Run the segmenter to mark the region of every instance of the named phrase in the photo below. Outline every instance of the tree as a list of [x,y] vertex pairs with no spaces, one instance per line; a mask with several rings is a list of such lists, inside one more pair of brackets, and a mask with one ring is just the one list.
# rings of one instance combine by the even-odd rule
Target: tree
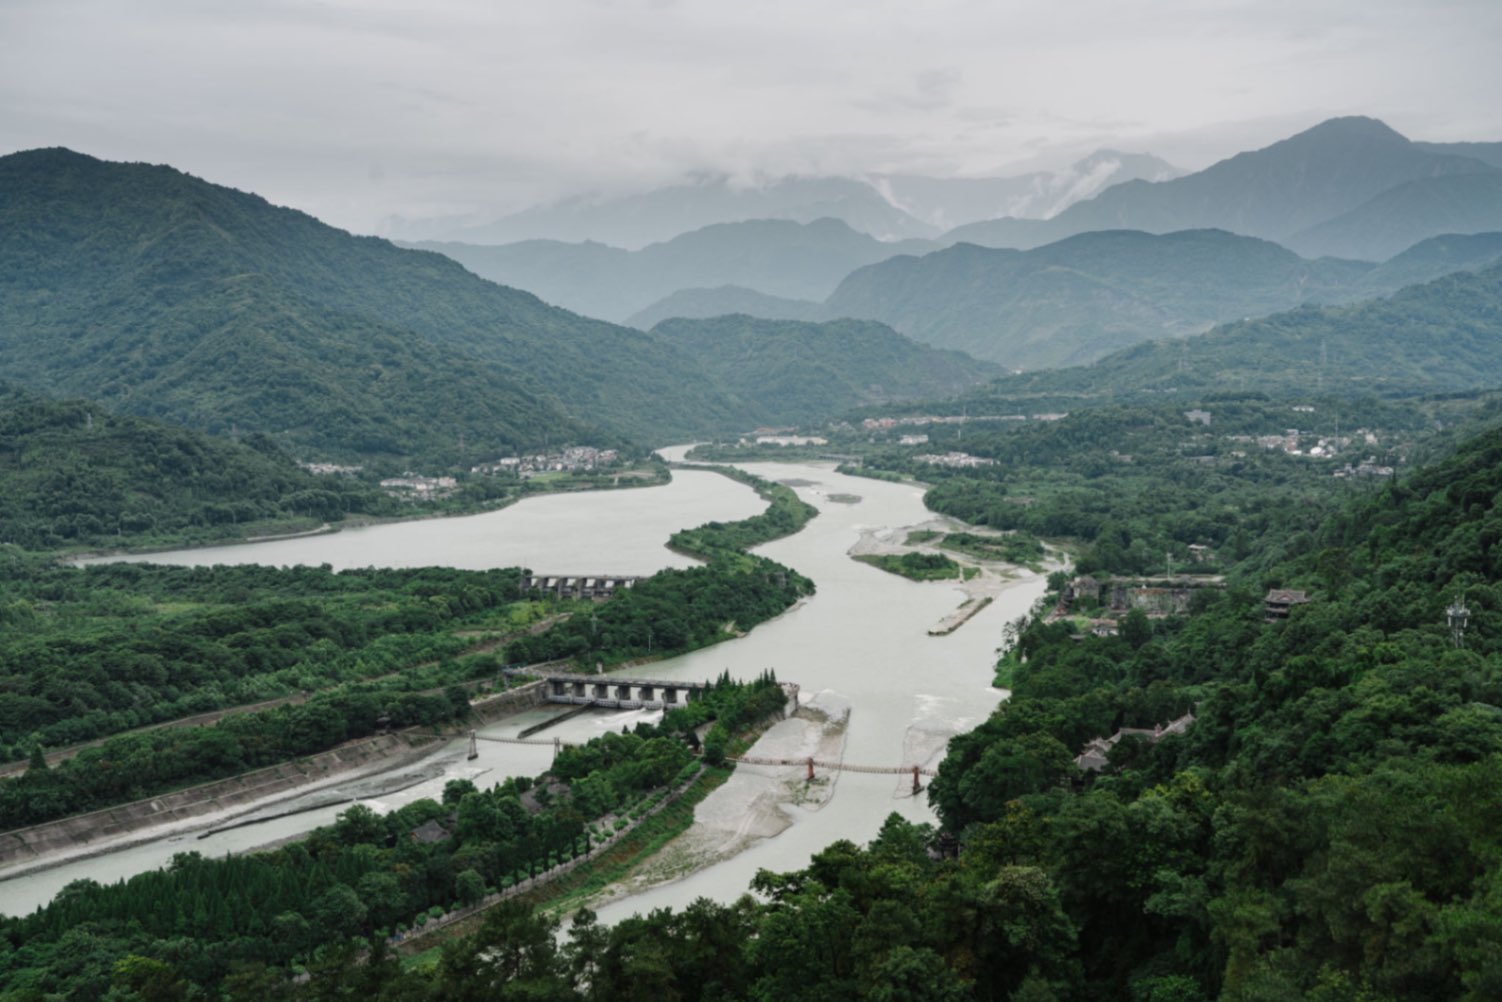
[[468,779],[461,778],[449,780],[445,784],[442,794],[442,802],[447,805],[453,805],[459,803],[466,794],[479,792],[474,783]]
[[478,903],[485,895],[485,882],[481,874],[472,868],[463,870],[456,875],[455,880],[456,892],[461,903],[468,905]]
[[334,832],[339,841],[348,846],[366,843],[377,843],[384,842],[386,835],[386,827],[380,815],[366,805],[356,803],[338,815],[334,827]]
[[133,954],[122,958],[115,963],[113,970],[113,982],[116,988],[135,993],[144,1002],[179,1002],[188,998],[188,987],[174,967],[159,960]]
[[1119,630],[1121,638],[1131,649],[1136,650],[1140,648],[1152,638],[1152,624],[1143,610],[1139,608],[1132,608],[1121,621]]
[[366,906],[357,893],[347,884],[336,884],[313,901],[311,907],[311,917],[322,938],[348,937],[364,926],[367,916]]

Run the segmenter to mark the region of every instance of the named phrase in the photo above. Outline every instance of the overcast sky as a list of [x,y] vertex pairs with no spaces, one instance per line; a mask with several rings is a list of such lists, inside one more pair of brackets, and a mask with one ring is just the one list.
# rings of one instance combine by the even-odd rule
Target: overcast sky
[[1335,115],[1371,114],[1416,140],[1502,140],[1502,0],[597,0],[0,0],[0,152],[59,144],[104,158],[165,162],[217,182],[248,189],[358,232],[381,232],[388,216],[487,215],[579,191],[641,189],[702,169],[736,174],[908,172],[955,174],[1015,173],[1023,164],[1066,160],[1100,146],[1151,152],[1191,169],[1270,142]]

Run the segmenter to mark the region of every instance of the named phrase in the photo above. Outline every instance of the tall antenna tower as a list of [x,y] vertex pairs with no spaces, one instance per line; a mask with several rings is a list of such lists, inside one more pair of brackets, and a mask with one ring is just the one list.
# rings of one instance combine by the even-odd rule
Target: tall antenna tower
[[1464,635],[1470,613],[1464,602],[1463,594],[1446,609],[1447,617],[1447,624],[1450,629],[1453,643],[1456,648],[1465,648]]

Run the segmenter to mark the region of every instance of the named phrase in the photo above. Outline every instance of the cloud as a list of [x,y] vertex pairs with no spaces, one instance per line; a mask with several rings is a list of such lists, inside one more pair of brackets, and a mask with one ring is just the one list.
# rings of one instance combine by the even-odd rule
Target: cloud
[[934,0],[920,5],[894,0],[768,0],[752,5],[710,0],[552,0],[548,3],[437,0],[418,6],[396,0],[218,0],[9,0],[0,6],[0,133],[10,148],[65,144],[108,157],[166,162],[300,206],[341,225],[368,230],[393,213],[498,212],[579,190],[646,187],[700,168],[737,175],[908,170],[978,173],[1041,155],[1064,161],[1099,145],[1146,149],[1193,167],[1338,112],[1372,114],[1426,139],[1502,139],[1502,62],[1495,58],[1502,4],[1467,0],[1414,4],[1400,0],[1147,0],[1129,5],[1109,0]]

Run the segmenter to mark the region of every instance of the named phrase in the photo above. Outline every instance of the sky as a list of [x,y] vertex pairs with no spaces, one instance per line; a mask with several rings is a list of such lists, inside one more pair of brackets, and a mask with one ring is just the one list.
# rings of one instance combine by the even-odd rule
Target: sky
[[1502,140],[1502,2],[1492,0],[413,0],[0,0],[0,152],[59,145],[107,159],[167,163],[209,180],[250,190],[358,233],[387,233],[393,217],[483,219],[577,193],[645,190],[696,172],[724,172],[746,183],[785,173],[858,175],[891,172],[984,177],[1061,164],[1101,147],[1153,153],[1192,170],[1339,115],[1373,115],[1415,140]]

